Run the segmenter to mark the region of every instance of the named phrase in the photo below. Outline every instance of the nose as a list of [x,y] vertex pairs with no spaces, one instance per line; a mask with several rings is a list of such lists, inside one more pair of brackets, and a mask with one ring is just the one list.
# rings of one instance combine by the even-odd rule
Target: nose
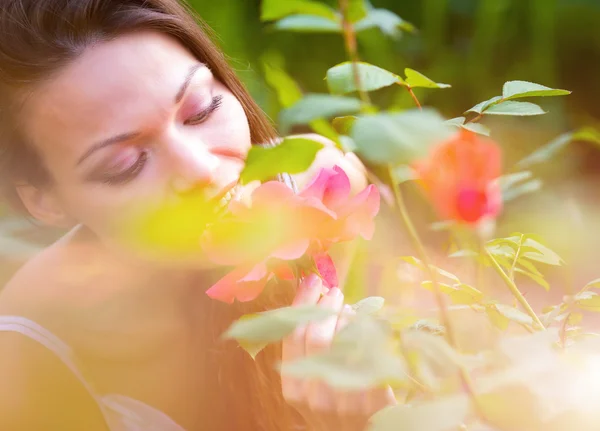
[[220,159],[209,151],[209,147],[199,139],[173,139],[169,144],[170,171],[172,176],[171,181],[171,186],[174,192],[181,194],[196,189],[204,188],[212,184],[215,179],[215,175],[220,163]]

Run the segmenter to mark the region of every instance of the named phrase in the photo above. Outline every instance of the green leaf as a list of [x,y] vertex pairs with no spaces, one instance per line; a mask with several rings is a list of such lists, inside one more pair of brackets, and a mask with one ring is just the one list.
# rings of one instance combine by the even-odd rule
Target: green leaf
[[396,181],[400,184],[409,181],[416,180],[418,177],[415,171],[410,166],[406,165],[400,165],[394,169],[394,177]]
[[544,288],[547,292],[551,289],[549,284],[542,276],[525,271],[519,268],[515,268],[515,272],[518,273],[522,274],[528,277]]
[[459,395],[413,405],[401,405],[384,408],[371,417],[369,431],[446,431],[457,430],[466,419],[470,411],[470,403],[467,397],[463,395]]
[[[424,271],[426,270],[425,264],[414,256],[401,256],[400,259],[410,264],[419,268]],[[439,274],[460,284],[459,278],[455,275],[451,273],[433,265],[430,265],[430,268]]]
[[523,116],[530,116],[541,115],[547,113],[542,108],[535,104],[528,102],[506,101],[490,106],[484,110],[484,114],[489,115]]
[[[362,62],[357,62],[356,65],[362,91],[372,91],[395,84],[399,84],[403,82],[399,76],[386,70],[370,64]],[[332,67],[327,71],[326,78],[329,90],[333,94],[344,94],[357,91],[352,62],[345,62]]]
[[320,2],[307,0],[262,0],[261,15],[261,21],[270,21],[279,19],[289,15],[300,14],[314,15],[326,18],[333,21],[337,21],[337,16],[334,10]]
[[326,94],[308,94],[302,99],[282,112],[280,116],[280,126],[283,134],[287,134],[292,126],[309,123],[314,120],[329,117],[354,113],[360,111],[361,107],[361,103],[358,99],[349,97],[325,95]]
[[600,288],[600,278],[599,278],[591,281],[586,284],[585,288]]
[[488,317],[495,327],[503,331],[507,329],[510,322],[508,318],[498,311],[494,304],[490,306],[486,306],[486,313]]
[[437,83],[432,80],[419,72],[409,68],[405,69],[406,78],[405,82],[409,87],[418,88],[416,87],[425,88],[434,88],[438,89],[449,88],[452,86],[448,84]]
[[552,250],[531,238],[527,238],[524,242],[524,246],[531,247],[537,250],[537,252],[528,251],[522,254],[522,256],[531,260],[532,260],[550,265],[559,266],[563,264],[564,262],[560,256]]
[[244,168],[240,176],[242,183],[245,184],[255,180],[263,181],[271,179],[280,173],[297,174],[305,171],[310,167],[314,160],[318,151],[323,148],[323,144],[307,138],[288,137],[275,147],[253,146],[249,151]]
[[361,313],[373,314],[377,312],[384,307],[385,300],[383,297],[368,297],[361,300],[352,306],[352,307],[356,312]]
[[281,364],[281,374],[303,379],[314,379],[321,380],[330,386],[342,390],[361,390],[395,382],[404,382],[407,378],[404,361],[393,353],[391,346],[391,331],[386,325],[365,313],[360,313],[336,334],[329,349],[322,352]]
[[451,135],[451,127],[444,123],[444,119],[435,111],[428,109],[421,111],[415,109],[397,113],[388,113],[359,117],[352,130],[352,136],[360,152],[368,161],[395,165],[400,164],[410,164],[416,159],[427,155],[429,147],[446,139]]
[[486,136],[490,136],[491,133],[489,128],[481,124],[477,123],[474,123],[470,122],[472,123],[467,123],[461,126],[463,128],[470,131]]
[[496,96],[486,101],[480,103],[471,108],[467,111],[465,112],[471,112],[479,114],[483,113],[484,110],[496,103],[502,99],[501,96]]
[[292,333],[298,326],[322,320],[335,314],[335,311],[314,305],[301,305],[303,306],[286,307],[267,311],[260,313],[246,315],[233,323],[223,335],[224,339],[236,339],[253,357],[269,343],[277,342]]
[[[301,89],[293,79],[287,74],[283,68],[274,66],[270,63],[278,63],[284,60],[278,55],[272,52],[264,55],[262,61],[265,80],[267,84],[275,90],[279,102],[282,108],[288,108],[300,100],[303,96]],[[322,119],[311,121],[309,124],[314,131],[319,134],[329,138],[335,141],[339,140],[337,133],[327,121]]]
[[503,193],[509,190],[516,184],[526,180],[530,179],[533,175],[531,171],[523,171],[504,175],[499,178],[499,183],[501,190]]
[[580,308],[585,310],[599,312],[600,310],[600,295],[593,292],[583,292],[587,295],[578,295],[576,299],[576,303]]
[[532,165],[546,162],[556,155],[561,151],[570,143],[577,140],[588,141],[596,144],[600,144],[600,135],[594,129],[582,129],[578,131],[565,133],[557,137],[547,144],[539,148],[529,155],[517,162],[516,166],[521,168],[528,167]]
[[340,23],[320,16],[312,15],[290,15],[278,21],[274,24],[274,28],[278,30],[302,33],[342,33],[342,28]]
[[529,194],[540,190],[543,186],[543,182],[539,179],[534,179],[532,180],[515,186],[510,189],[503,192],[503,201],[508,202],[513,200],[523,195]]
[[358,148],[353,140],[353,139],[348,136],[340,136],[339,139],[341,147],[344,152],[355,152],[359,149]]
[[364,0],[349,0],[348,3],[347,15],[346,13],[347,18],[351,23],[355,23],[361,20],[367,16],[368,12],[367,7]]
[[413,25],[404,20],[394,13],[386,9],[371,9],[365,18],[355,24],[355,31],[360,32],[369,29],[378,28],[386,35],[395,39],[398,39],[402,34],[401,30],[412,32],[415,30]]
[[532,317],[521,311],[513,307],[508,306],[503,304],[495,304],[494,306],[499,313],[508,319],[517,323],[524,324],[528,324],[530,325],[534,323]]
[[446,124],[456,126],[458,127],[463,125],[466,119],[465,117],[461,116],[462,117],[451,118],[453,119],[446,120]]
[[275,67],[269,64],[267,59],[265,58],[263,62],[264,77],[267,84],[275,90],[279,102],[284,109],[292,105],[302,98],[302,91],[294,80],[281,68]]
[[342,117],[337,117],[333,119],[332,124],[335,129],[339,134],[344,135],[349,135],[354,124],[358,117],[354,116],[344,116]]
[[469,285],[460,283],[462,284],[455,285],[455,291],[449,294],[450,299],[457,304],[465,304],[469,305],[481,302],[483,299],[483,293],[479,290]]
[[542,96],[561,96],[571,94],[571,91],[550,88],[539,84],[525,81],[507,81],[503,87],[503,99],[508,100],[527,97]]

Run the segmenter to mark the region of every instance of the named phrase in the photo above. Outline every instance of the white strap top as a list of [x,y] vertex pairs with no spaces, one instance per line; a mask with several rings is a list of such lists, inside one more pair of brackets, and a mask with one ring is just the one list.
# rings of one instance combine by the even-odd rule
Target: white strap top
[[108,429],[112,431],[186,431],[164,413],[140,401],[118,394],[112,394],[102,395],[97,393],[86,379],[78,366],[72,349],[63,341],[42,326],[29,319],[18,316],[0,316],[0,332],[17,332],[38,342],[54,353],[73,373],[77,377],[97,403],[106,421]]

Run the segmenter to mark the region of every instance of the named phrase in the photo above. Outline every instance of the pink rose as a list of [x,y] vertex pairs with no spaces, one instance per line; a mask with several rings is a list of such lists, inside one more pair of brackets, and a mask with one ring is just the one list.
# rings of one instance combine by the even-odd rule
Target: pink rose
[[327,252],[331,244],[351,240],[360,235],[367,240],[372,237],[375,217],[379,209],[379,192],[372,184],[355,196],[351,196],[349,178],[338,166],[331,169],[323,169],[305,189],[296,194],[284,184],[274,181],[266,182],[255,189],[247,202],[233,200],[229,206],[229,214],[221,220],[208,228],[202,238],[202,246],[208,257],[215,263],[235,267],[232,271],[207,290],[207,294],[212,298],[231,303],[236,299],[243,302],[253,300],[261,293],[268,281],[274,277],[289,279],[294,278],[294,269],[300,276],[316,270],[324,280],[327,287],[337,286],[337,275],[332,261]]

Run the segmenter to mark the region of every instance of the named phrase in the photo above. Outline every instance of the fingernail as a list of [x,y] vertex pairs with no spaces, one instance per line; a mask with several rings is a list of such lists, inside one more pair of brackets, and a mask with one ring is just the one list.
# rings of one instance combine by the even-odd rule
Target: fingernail
[[336,287],[332,287],[327,294],[327,296],[334,297],[336,297],[340,295],[341,293],[340,289]]
[[308,289],[314,289],[318,287],[320,287],[321,284],[320,277],[313,273],[311,274],[305,278],[303,283],[301,283],[301,286]]

